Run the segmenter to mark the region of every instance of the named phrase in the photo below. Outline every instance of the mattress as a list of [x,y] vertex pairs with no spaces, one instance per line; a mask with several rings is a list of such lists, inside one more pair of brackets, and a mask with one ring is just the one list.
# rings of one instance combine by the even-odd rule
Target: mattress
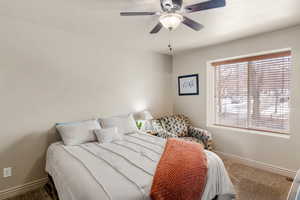
[[[151,200],[149,195],[155,170],[166,143],[164,139],[140,132],[136,132],[125,136],[123,140],[102,144],[96,142],[83,144],[75,146],[65,146],[60,142],[54,143],[48,147],[46,165],[46,170],[52,177],[54,181],[60,200],[123,200]],[[205,151],[208,159],[208,174],[205,189],[201,200],[209,200],[213,199],[218,195],[220,199],[233,199],[235,194],[233,186],[221,159],[214,153],[209,151]]]

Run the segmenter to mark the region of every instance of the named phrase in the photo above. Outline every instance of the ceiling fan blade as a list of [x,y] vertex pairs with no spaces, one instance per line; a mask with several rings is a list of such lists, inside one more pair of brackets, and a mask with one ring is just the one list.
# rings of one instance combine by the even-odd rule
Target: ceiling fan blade
[[160,22],[151,30],[151,32],[149,33],[153,34],[158,33],[161,29],[163,26]]
[[196,31],[197,31],[201,30],[204,26],[197,22],[189,18],[184,16],[184,21],[183,19],[182,23]]
[[156,15],[156,12],[121,12],[120,15],[123,16],[145,16],[152,15]]
[[209,1],[203,2],[196,4],[186,6],[185,9],[188,13],[196,12],[200,11],[205,10],[216,8],[218,8],[226,6],[226,0],[211,0]]

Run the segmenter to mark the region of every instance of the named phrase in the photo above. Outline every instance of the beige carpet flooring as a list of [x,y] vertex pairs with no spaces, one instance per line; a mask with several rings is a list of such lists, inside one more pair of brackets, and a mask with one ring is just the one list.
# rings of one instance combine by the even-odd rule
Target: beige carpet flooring
[[[237,199],[240,200],[286,200],[290,186],[291,186],[291,182],[287,181],[285,177],[271,173],[260,170],[254,168],[239,164],[227,159],[224,159],[224,162],[227,169],[237,192]],[[36,190],[14,198],[10,198],[9,200],[52,200],[44,189],[40,188],[41,189]]]
[[287,200],[288,193],[291,186],[292,182],[288,181],[286,177],[275,174],[254,168],[239,164],[227,159],[223,159],[225,165],[229,173],[231,179],[235,187],[237,194],[237,199],[240,200]]

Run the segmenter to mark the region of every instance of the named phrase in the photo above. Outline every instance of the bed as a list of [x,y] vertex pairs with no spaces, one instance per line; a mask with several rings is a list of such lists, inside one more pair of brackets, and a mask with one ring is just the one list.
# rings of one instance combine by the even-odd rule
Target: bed
[[288,200],[300,200],[300,171],[299,169],[295,177],[292,185],[288,196]]
[[[123,140],[103,144],[96,142],[91,142],[73,146],[66,146],[61,142],[53,143],[49,148],[47,152],[46,170],[53,180],[60,200],[146,200],[151,199],[149,195],[155,170],[166,143],[164,139],[140,132],[133,132],[133,133],[125,135]],[[201,200],[213,200],[234,199],[235,193],[233,186],[221,159],[214,153],[210,151],[205,151],[208,161],[208,174],[204,192]]]

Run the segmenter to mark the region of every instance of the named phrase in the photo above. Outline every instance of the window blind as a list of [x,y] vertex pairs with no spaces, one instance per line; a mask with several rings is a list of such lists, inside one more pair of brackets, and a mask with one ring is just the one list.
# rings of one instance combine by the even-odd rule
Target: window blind
[[250,57],[212,63],[215,68],[215,123],[216,125],[233,127],[256,130],[283,133],[288,133],[289,129],[289,112],[290,88],[291,52],[289,51]]

